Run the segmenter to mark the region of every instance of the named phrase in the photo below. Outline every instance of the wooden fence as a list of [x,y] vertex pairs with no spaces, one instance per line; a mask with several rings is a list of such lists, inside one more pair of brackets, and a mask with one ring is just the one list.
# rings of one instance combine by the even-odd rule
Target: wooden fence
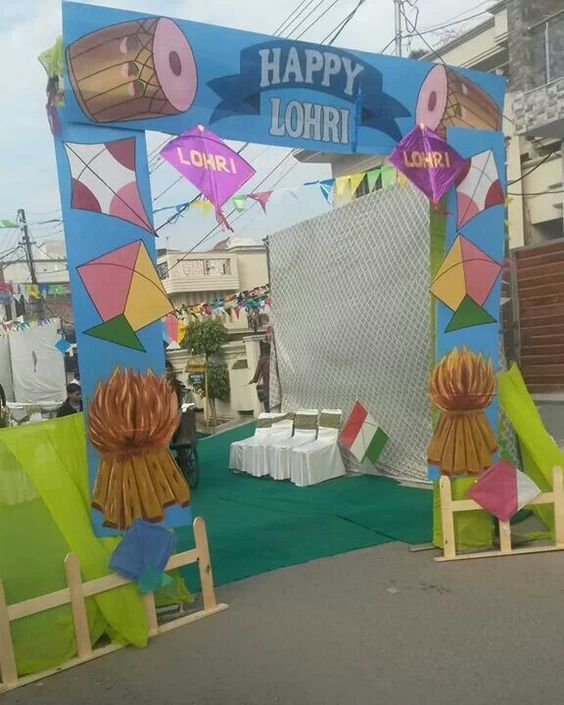
[[[69,553],[65,559],[66,588],[7,606],[3,587],[0,580],[0,693],[29,683],[120,649],[123,645],[114,643],[96,648],[92,648],[86,609],[86,598],[120,587],[130,582],[116,573],[88,581],[82,582],[79,560],[75,554]],[[15,620],[70,603],[72,613],[78,656],[55,668],[20,678],[17,673],[10,623]],[[152,592],[142,596],[147,620],[149,638],[227,609],[228,605],[216,602],[206,529],[204,520],[199,517],[194,520],[195,549],[173,555],[168,561],[165,570],[170,570],[198,562],[203,608],[187,615],[162,625],[158,624],[154,597]]]

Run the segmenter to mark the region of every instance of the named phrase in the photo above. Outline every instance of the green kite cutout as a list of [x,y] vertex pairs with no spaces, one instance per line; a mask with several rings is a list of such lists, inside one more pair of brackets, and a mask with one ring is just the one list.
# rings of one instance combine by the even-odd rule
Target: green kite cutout
[[83,332],[84,334],[142,352],[146,351],[135,332],[124,315],[121,314],[117,316],[89,329]]
[[471,298],[466,295],[446,327],[445,332],[452,332],[460,329],[498,322],[494,318]]

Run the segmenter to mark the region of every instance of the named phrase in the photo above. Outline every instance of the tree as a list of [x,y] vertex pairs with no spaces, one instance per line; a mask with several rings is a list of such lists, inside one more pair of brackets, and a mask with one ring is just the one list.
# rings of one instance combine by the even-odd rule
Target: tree
[[[224,401],[228,400],[230,392],[228,367],[226,363],[220,363],[218,364],[210,364],[207,369],[208,377],[208,390],[210,400],[214,401],[217,399]],[[196,392],[202,397],[206,398],[206,384],[193,384]]]
[[211,406],[215,425],[217,425],[217,419],[215,403],[216,399],[225,400],[229,395],[229,382],[227,366],[221,360],[221,347],[227,342],[229,337],[227,329],[221,320],[216,317],[206,317],[201,320],[196,320],[188,325],[182,345],[193,353],[205,358],[206,376],[204,385],[195,386],[196,391],[209,401]]

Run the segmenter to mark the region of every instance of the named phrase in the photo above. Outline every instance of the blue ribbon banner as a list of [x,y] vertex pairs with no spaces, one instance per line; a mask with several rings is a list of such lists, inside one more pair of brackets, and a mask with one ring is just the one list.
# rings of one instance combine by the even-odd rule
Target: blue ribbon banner
[[[307,43],[296,43],[286,40],[277,40],[251,46],[241,52],[240,70],[238,74],[213,79],[208,84],[221,99],[210,118],[210,123],[235,115],[257,115],[261,113],[261,93],[281,90],[302,89],[323,93],[353,104],[355,120],[359,125],[381,131],[395,140],[401,140],[401,132],[396,121],[399,117],[407,117],[411,114],[402,103],[382,90],[383,78],[380,71],[350,52]],[[345,109],[299,101],[290,101],[286,113],[288,133],[301,132],[298,136],[307,137],[323,130],[333,133],[332,126],[337,126],[339,121],[348,120]],[[281,98],[271,97],[271,130],[278,130],[283,137],[285,126],[280,113]],[[303,134],[310,124],[309,134]],[[317,136],[324,141],[336,141],[324,138]],[[321,115],[324,108],[327,115]]]

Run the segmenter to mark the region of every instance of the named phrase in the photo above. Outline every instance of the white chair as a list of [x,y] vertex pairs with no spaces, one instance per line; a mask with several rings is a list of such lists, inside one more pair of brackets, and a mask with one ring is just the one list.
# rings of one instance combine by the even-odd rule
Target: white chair
[[276,414],[272,420],[271,426],[267,435],[257,438],[254,443],[244,446],[243,451],[242,471],[256,477],[261,477],[268,474],[267,470],[266,449],[269,443],[272,441],[288,439],[292,436],[293,424],[292,418],[285,414]]
[[266,470],[274,479],[281,480],[290,479],[290,464],[291,450],[298,447],[316,440],[317,434],[318,418],[319,414],[318,410],[309,410],[306,409],[297,411],[294,421],[294,435],[288,439],[270,439],[265,449],[266,463]]
[[303,487],[320,483],[346,474],[346,472],[338,444],[339,431],[342,414],[342,410],[322,410],[319,422],[318,435],[316,440],[291,450],[290,465],[291,481],[298,486]]
[[272,413],[262,413],[258,416],[254,435],[248,438],[233,442],[230,447],[230,453],[229,468],[232,470],[242,471],[243,463],[243,451],[246,446],[255,443],[257,439],[266,436],[270,433],[270,429],[272,422],[272,418],[276,415]]

